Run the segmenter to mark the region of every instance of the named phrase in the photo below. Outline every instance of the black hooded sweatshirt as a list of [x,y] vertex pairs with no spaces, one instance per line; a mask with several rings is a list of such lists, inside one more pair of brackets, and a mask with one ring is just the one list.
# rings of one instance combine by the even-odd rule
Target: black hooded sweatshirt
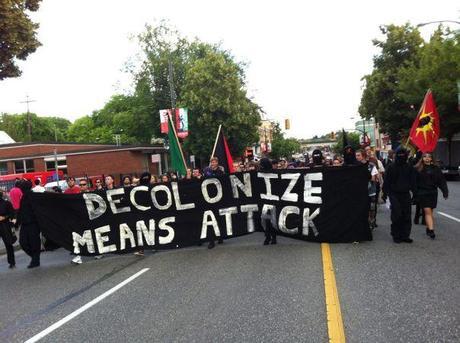
[[410,190],[414,195],[416,192],[416,171],[413,166],[409,165],[407,162],[408,158],[408,154],[406,150],[398,148],[396,152],[395,162],[391,163],[385,173],[385,181],[383,186],[384,192],[387,195],[404,193],[408,193]]

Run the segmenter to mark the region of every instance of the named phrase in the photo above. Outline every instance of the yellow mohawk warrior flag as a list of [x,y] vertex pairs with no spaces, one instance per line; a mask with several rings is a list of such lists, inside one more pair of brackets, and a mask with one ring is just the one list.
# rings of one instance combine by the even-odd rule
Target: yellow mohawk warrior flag
[[437,144],[440,134],[440,128],[439,115],[437,111],[431,90],[428,90],[426,94],[420,110],[414,122],[410,131],[410,139],[413,144],[418,147],[419,150],[423,152],[433,152]]

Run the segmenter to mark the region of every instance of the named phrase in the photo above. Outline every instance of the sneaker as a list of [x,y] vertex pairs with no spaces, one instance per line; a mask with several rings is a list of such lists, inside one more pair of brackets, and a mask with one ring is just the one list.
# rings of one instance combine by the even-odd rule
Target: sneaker
[[95,261],[96,260],[99,260],[103,258],[105,256],[101,255],[98,255],[94,256]]
[[413,239],[409,238],[404,238],[406,239],[402,239],[402,242],[408,243],[412,243],[413,241]]
[[74,257],[71,261],[71,263],[75,264],[79,265],[77,264],[82,264],[82,260],[81,256],[78,255]]
[[393,242],[398,244],[402,242],[402,240],[398,238],[393,238]]
[[214,240],[211,240],[208,245],[208,249],[213,249],[215,247],[215,243]]
[[144,251],[137,251],[133,253],[135,254],[133,255],[143,257],[144,255]]

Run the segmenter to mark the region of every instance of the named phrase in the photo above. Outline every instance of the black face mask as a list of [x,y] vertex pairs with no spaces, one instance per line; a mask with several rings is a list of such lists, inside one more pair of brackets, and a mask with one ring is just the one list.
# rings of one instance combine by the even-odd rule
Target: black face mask
[[396,154],[395,163],[401,165],[407,163],[408,158],[408,154],[407,151],[403,150],[399,151]]

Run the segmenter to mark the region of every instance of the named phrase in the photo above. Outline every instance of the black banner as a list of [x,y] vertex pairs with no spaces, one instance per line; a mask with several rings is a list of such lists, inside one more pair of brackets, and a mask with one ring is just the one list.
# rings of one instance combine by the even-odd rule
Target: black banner
[[50,193],[31,193],[34,211],[43,235],[63,247],[80,255],[128,252],[139,248],[166,249],[190,246],[219,235],[225,239],[263,230],[270,221],[279,234],[302,240],[320,242],[349,242],[372,240],[368,222],[368,173],[366,168],[359,166],[318,169],[239,173],[201,180],[186,180],[156,185],[152,187],[142,186],[115,189],[107,191],[69,195]]

